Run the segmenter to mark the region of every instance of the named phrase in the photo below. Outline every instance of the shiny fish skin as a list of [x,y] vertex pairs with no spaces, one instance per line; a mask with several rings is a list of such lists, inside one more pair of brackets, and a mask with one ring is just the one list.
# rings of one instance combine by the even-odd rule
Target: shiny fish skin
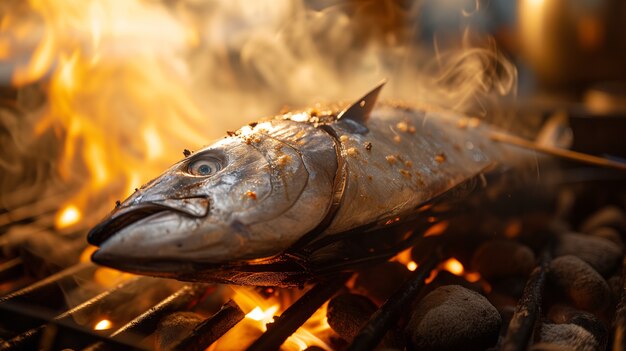
[[[510,160],[519,159],[520,151],[492,142],[486,135],[494,127],[453,113],[431,109],[417,109],[390,104],[378,104],[366,121],[348,118],[337,118],[338,111],[323,113],[290,113],[248,126],[185,158],[127,199],[89,234],[89,242],[100,247],[92,257],[95,262],[130,272],[181,279],[262,285],[291,285],[312,278],[311,268],[301,254],[310,245],[359,228],[371,233],[391,222],[407,223],[419,216],[420,206],[462,183],[497,165],[512,166]],[[189,175],[189,166],[196,161],[209,156],[222,164],[222,169],[209,176]]]

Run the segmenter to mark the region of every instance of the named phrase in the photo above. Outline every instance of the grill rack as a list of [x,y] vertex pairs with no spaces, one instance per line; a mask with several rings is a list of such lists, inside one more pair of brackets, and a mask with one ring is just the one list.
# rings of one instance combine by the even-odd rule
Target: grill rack
[[[0,344],[0,350],[56,350],[69,348],[75,350],[148,350],[152,348],[143,340],[155,331],[160,319],[170,313],[187,310],[214,290],[213,286],[208,284],[175,282],[158,278],[134,277],[112,288],[87,299],[73,308],[56,313],[45,313],[35,308],[39,304],[62,309],[63,285],[76,284],[76,279],[92,274],[98,268],[90,263],[81,263],[58,272],[17,291],[0,298],[0,313],[5,321],[9,319],[14,330],[24,330]],[[377,310],[348,347],[349,351],[374,349],[410,304],[424,290],[425,282],[431,271],[445,258],[437,248],[423,259],[418,268],[396,292]],[[276,319],[260,337],[249,346],[247,350],[276,350],[321,306],[344,287],[351,274],[343,273],[319,282],[307,291]],[[519,300],[505,337],[498,347],[502,350],[527,350],[539,318],[546,273],[551,257],[550,251],[547,247],[540,256],[537,267],[527,280],[523,295]],[[113,331],[96,331],[76,323],[73,317],[82,314],[92,314],[129,299],[139,287],[143,290],[166,284],[172,285],[171,289],[159,289],[165,294],[154,298],[159,301],[119,328]],[[244,318],[245,314],[234,301],[229,300],[214,314],[196,326],[193,331],[173,346],[173,350],[205,350]],[[626,350],[624,334],[626,330],[626,287],[624,285],[614,327],[614,350]],[[16,269],[9,265],[0,272],[1,277],[9,269]],[[626,265],[622,269],[622,277],[624,282]]]

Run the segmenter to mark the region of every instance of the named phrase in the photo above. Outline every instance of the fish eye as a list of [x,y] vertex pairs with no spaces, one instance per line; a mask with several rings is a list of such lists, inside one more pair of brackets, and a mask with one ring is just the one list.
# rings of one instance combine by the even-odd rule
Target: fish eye
[[209,157],[204,157],[206,158],[201,158],[194,161],[189,164],[187,168],[187,173],[196,176],[208,176],[213,175],[219,171],[220,171],[222,167],[221,163],[217,160]]

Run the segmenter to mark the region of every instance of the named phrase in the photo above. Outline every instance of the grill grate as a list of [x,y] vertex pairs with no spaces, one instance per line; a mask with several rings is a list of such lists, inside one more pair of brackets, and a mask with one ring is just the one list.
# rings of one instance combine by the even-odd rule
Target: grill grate
[[[71,309],[65,301],[63,292],[80,285],[79,281],[92,279],[97,267],[90,263],[80,263],[0,298],[0,312],[9,325],[4,325],[4,341],[0,346],[0,350],[57,350],[69,348],[75,350],[151,350],[154,346],[147,341],[155,331],[160,320],[171,313],[191,310],[213,294],[220,293],[215,285],[181,282],[149,277],[134,277],[106,291],[92,294]],[[409,305],[423,294],[429,273],[443,261],[442,239],[437,238],[410,277],[371,317],[347,348],[349,350],[373,350],[405,314]],[[276,350],[321,306],[346,286],[351,274],[345,273],[328,278],[309,289],[272,323],[258,339],[250,344],[248,350]],[[540,323],[543,290],[554,244],[552,240],[547,240],[537,266],[526,282],[522,297],[518,301],[513,316],[500,346],[502,350],[526,350]],[[235,301],[229,300],[218,311],[198,324],[170,348],[176,350],[204,350],[243,320],[245,314]],[[614,350],[624,350],[625,311],[624,294],[626,289],[622,289],[621,303],[617,311],[614,332]],[[114,325],[122,325],[117,329],[100,331],[89,328],[95,317],[104,315],[117,319]],[[147,305],[129,310],[129,306],[135,304],[139,293]],[[20,279],[18,275],[11,274],[11,279]]]

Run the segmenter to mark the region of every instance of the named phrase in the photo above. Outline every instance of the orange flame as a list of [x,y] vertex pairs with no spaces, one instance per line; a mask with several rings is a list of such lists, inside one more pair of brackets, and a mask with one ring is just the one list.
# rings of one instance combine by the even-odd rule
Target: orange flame
[[58,229],[68,227],[77,223],[81,218],[81,212],[76,206],[72,205],[68,205],[60,210],[57,215],[55,222],[55,227]]
[[[274,322],[274,317],[283,313],[286,308],[301,295],[301,291],[296,295],[293,291],[285,289],[278,289],[268,298],[263,296],[252,288],[232,286],[235,293],[233,300],[247,313],[244,319],[209,348],[209,350],[240,349],[246,347],[242,343],[250,343],[267,330],[268,324]],[[332,333],[326,319],[327,303],[320,307],[297,331],[288,338],[282,346],[280,350],[293,351],[300,351],[312,346],[317,346],[327,350],[333,349],[323,340]]]
[[96,323],[96,324],[93,329],[96,330],[106,330],[112,328],[113,325],[112,324],[109,320],[105,319],[104,319]]

